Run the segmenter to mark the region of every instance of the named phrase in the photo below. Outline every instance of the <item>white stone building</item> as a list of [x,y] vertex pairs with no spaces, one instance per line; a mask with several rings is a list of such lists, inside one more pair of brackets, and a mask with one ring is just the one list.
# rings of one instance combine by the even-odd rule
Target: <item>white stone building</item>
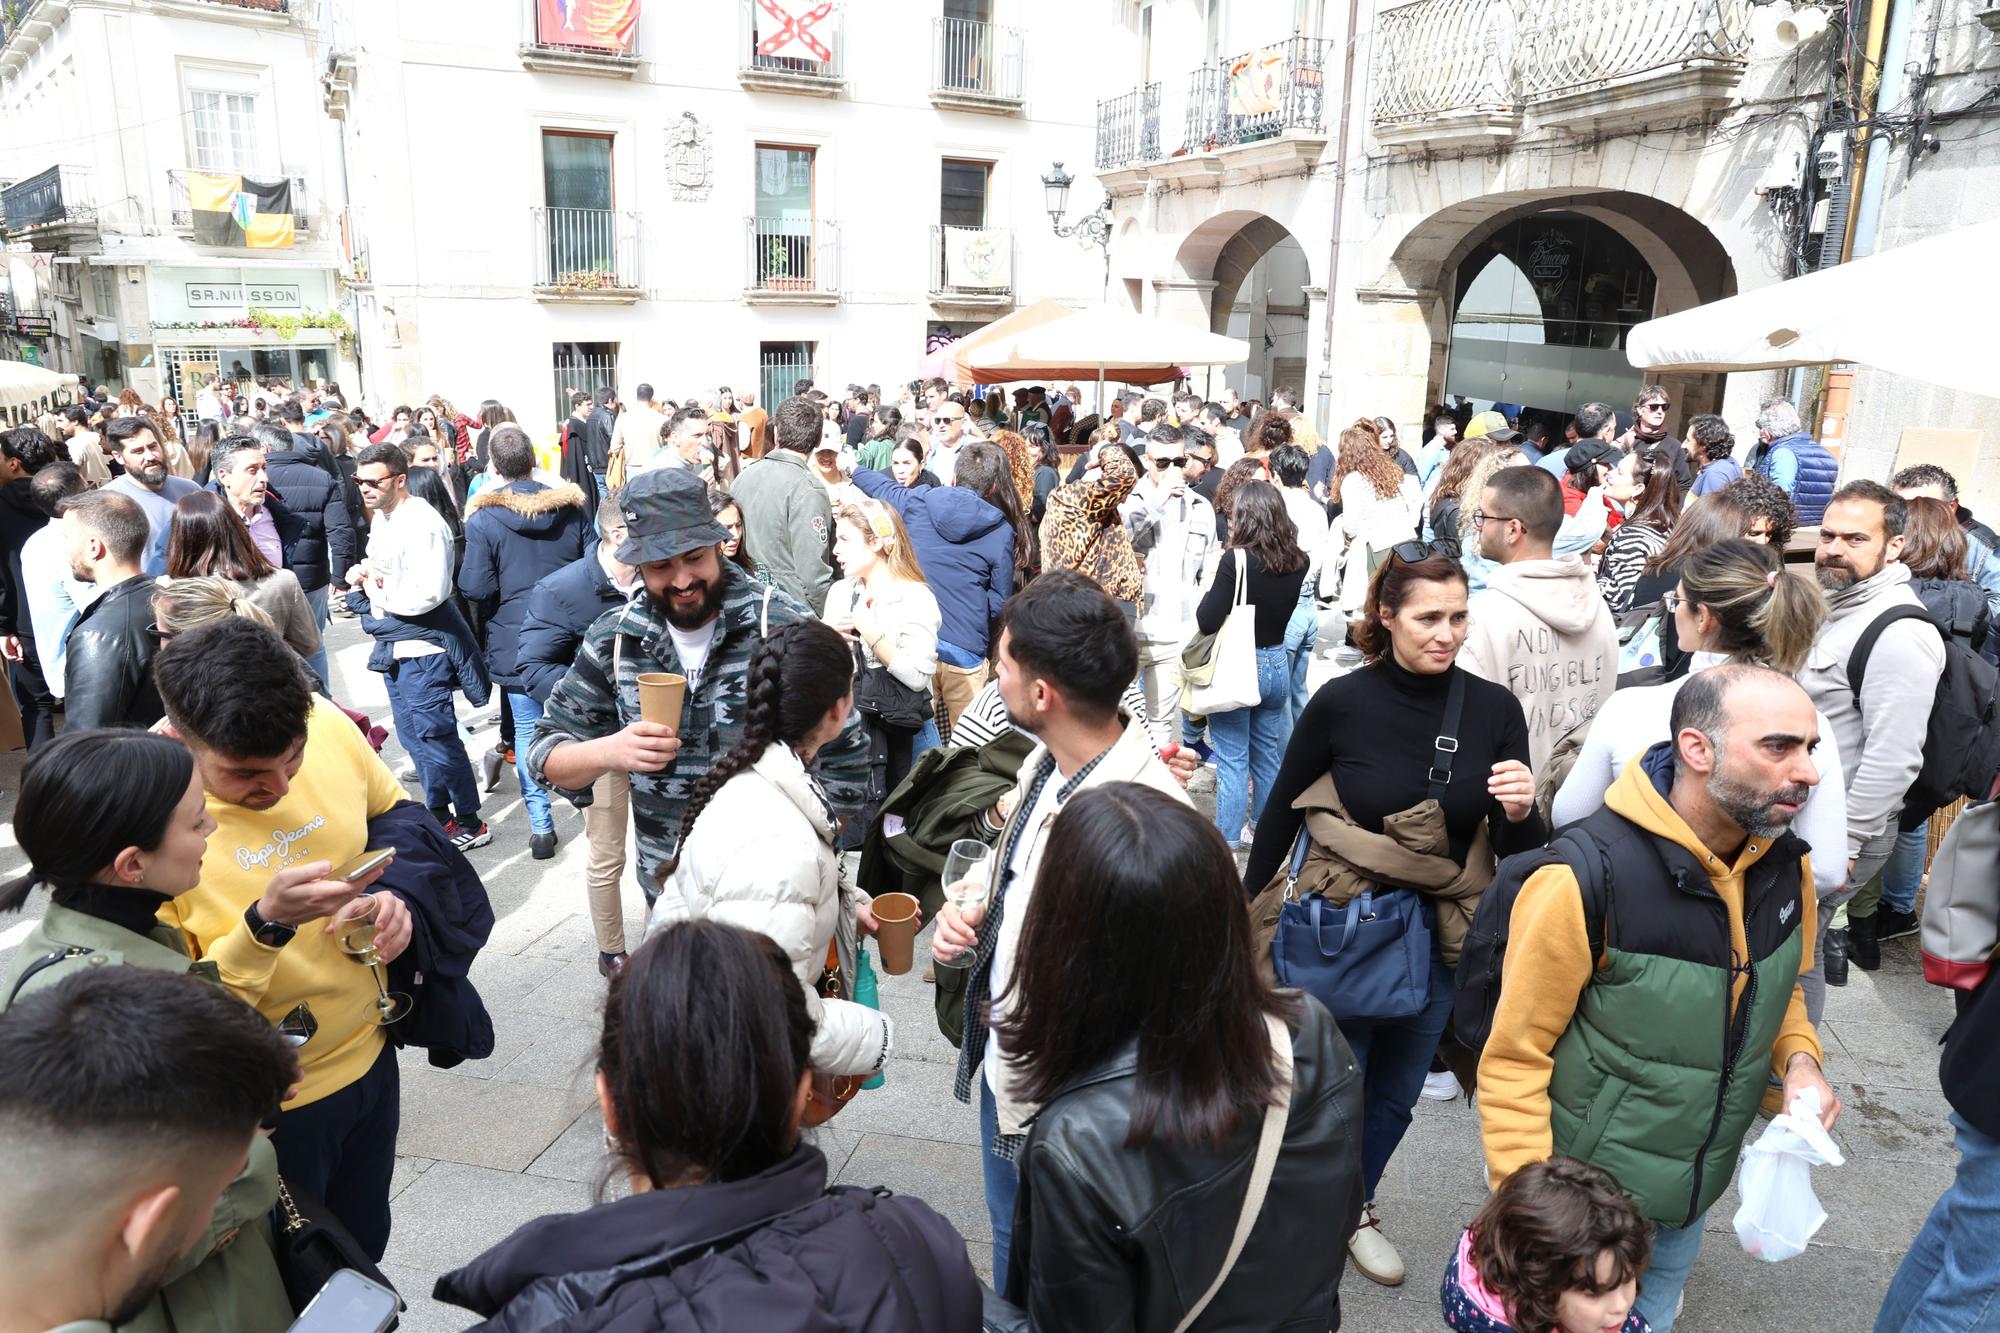
[[[1834,11],[1734,0],[1206,0],[1198,5],[1139,0],[1103,52],[1110,82],[1134,90],[1101,106],[1096,167],[1114,200],[1114,297],[1251,339],[1252,362],[1225,377],[1253,398],[1286,380],[1301,386],[1323,424],[1383,413],[1411,427],[1445,394],[1563,413],[1592,397],[1626,408],[1645,377],[1624,359],[1624,330],[1635,322],[1782,279],[1800,254],[1838,257],[1846,240],[1855,256],[1990,217],[2000,194],[1999,108],[1988,100],[2000,62],[1979,0],[1878,0],[1854,5],[1851,35]],[[1849,474],[1883,476],[1901,455],[1949,457],[1969,491],[2000,498],[2000,403],[1858,367],[1845,431]],[[1746,442],[1761,397],[1791,391],[1808,409],[1820,401],[1817,371],[1664,376],[1677,412],[1721,410]],[[1882,70],[1873,145],[1839,129],[1828,95],[1837,88],[1868,115],[1874,70]],[[1947,435],[1906,442],[1907,428],[1941,428]]]
[[[463,411],[499,397],[530,427],[552,428],[567,389],[652,382],[664,396],[759,384],[767,397],[806,375],[827,386],[913,378],[931,335],[963,332],[1041,296],[1084,305],[1102,299],[1103,253],[1053,235],[1040,178],[1057,158],[1080,170],[1091,156],[1093,107],[1103,85],[1079,75],[1090,47],[1057,0],[944,0],[892,5],[843,4],[810,28],[830,60],[797,46],[758,55],[778,25],[751,0],[639,5],[629,52],[582,48],[538,26],[552,20],[523,0],[341,0],[340,39],[330,61],[329,106],[341,119],[361,263],[353,302],[368,397],[381,405],[441,392]],[[1088,184],[1075,193],[1081,210],[1098,203]]]
[[[105,385],[187,398],[181,369],[211,366],[240,376],[352,378],[337,327],[341,194],[338,138],[321,109],[316,77],[317,0],[8,0],[0,14],[0,183],[0,287],[10,307],[0,322],[0,356],[34,359]],[[205,178],[287,184],[292,244],[254,249],[205,230],[195,212]]]

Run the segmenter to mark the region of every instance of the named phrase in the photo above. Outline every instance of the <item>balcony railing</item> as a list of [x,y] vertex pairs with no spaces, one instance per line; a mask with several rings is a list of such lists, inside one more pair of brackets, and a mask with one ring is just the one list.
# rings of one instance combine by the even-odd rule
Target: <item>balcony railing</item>
[[1320,131],[1324,123],[1324,66],[1331,41],[1294,36],[1280,43],[1236,55],[1190,73],[1183,152],[1204,152],[1272,138],[1289,131]]
[[535,207],[531,209],[534,232],[535,289],[546,294],[572,295],[587,299],[594,295],[635,294],[641,287],[638,214],[632,211],[555,207]]
[[[235,174],[223,171],[200,172],[184,169],[168,169],[170,225],[178,229],[187,230],[193,227],[194,221],[189,192],[189,176],[198,174],[215,175]],[[297,231],[311,231],[311,217],[305,180],[301,177],[290,177],[293,224]]]
[[516,52],[526,69],[623,78],[633,78],[642,63],[631,45],[635,35],[630,28],[622,32],[593,32],[587,29],[556,25],[545,29],[541,24],[548,7],[536,4],[528,17],[526,38]]
[[42,5],[42,0],[0,0],[0,46],[4,46],[7,40],[19,29],[26,25],[35,12]]
[[1525,0],[1519,11],[1520,51],[1534,54],[1517,65],[1518,88],[1527,101],[1584,91],[1630,77],[1705,61],[1736,62],[1748,55],[1750,0],[1595,0],[1583,5],[1547,0]]
[[751,216],[746,219],[746,290],[758,294],[831,295],[840,291],[840,255],[838,223],[820,219],[788,219]]
[[0,194],[0,232],[14,236],[32,228],[94,223],[97,212],[91,201],[87,170],[81,167],[57,165],[8,186]]
[[933,95],[947,99],[1019,104],[1023,100],[1024,42],[1021,30],[973,20],[934,17]]
[[1014,237],[1010,228],[973,228],[935,224],[930,227],[930,292],[933,298],[961,298],[981,302],[1010,299],[1014,284]]
[[1151,160],[1159,156],[1161,84],[1155,81],[1124,95],[1097,103],[1096,166],[1098,170],[1110,170],[1137,161]]
[[[1503,137],[1517,129],[1524,108],[1588,103],[1594,94],[1617,85],[1624,115],[1665,114],[1718,98],[1740,72],[1748,54],[1750,0],[1423,0],[1412,0],[1381,12],[1376,33],[1373,119],[1379,138],[1430,143],[1444,138]],[[1670,86],[1650,97],[1633,95],[1633,85],[1656,81]]]
[[754,0],[741,0],[738,80],[746,87],[833,95],[844,83],[844,35],[841,10],[837,7],[823,18],[776,20]]

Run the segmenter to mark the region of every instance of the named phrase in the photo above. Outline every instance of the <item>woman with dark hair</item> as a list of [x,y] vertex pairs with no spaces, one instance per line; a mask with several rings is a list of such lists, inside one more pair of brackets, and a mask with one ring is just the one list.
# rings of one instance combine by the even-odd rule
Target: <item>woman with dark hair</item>
[[1750,472],[1730,482],[1715,494],[1726,495],[1750,516],[1750,525],[1745,534],[1748,538],[1784,549],[1790,541],[1797,527],[1797,512],[1789,495],[1767,477],[1755,472]]
[[978,1328],[982,1297],[961,1236],[926,1203],[880,1190],[828,1186],[828,1161],[799,1132],[816,1077],[808,1056],[814,1029],[807,998],[780,947],[758,932],[715,921],[685,921],[651,936],[609,987],[598,1049],[596,1087],[607,1147],[629,1182],[630,1195],[577,1213],[542,1216],[437,1283],[438,1299],[477,1312],[491,1330],[703,1329],[723,1333],[810,1327],[872,1333]]
[[1625,455],[1605,493],[1622,508],[1626,519],[1612,531],[1596,574],[1599,589],[1613,615],[1622,615],[1633,607],[1635,586],[1644,567],[1663,550],[1682,509],[1682,491],[1669,450],[1648,446]]
[[817,749],[839,735],[852,704],[853,652],[840,632],[815,619],[777,628],[754,651],[747,670],[742,736],[693,786],[648,928],[651,935],[680,920],[711,918],[759,930],[779,944],[807,992],[813,1068],[827,1075],[871,1075],[880,1071],[889,1051],[894,1026],[878,1011],[847,1000],[822,1000],[814,988],[837,940],[844,974],[852,977],[857,925],[871,935],[876,928],[868,897],[844,880],[835,846],[839,825],[809,769]]
[[211,457],[222,436],[222,424],[213,420],[204,420],[198,423],[188,449],[191,470],[190,479],[205,488],[211,483]]
[[274,567],[257,547],[242,520],[219,493],[203,490],[184,496],[176,504],[168,532],[166,574],[170,580],[211,576],[231,581],[240,588],[244,599],[264,612],[285,642],[302,658],[310,659],[323,645],[317,619],[293,571]]
[[[1002,513],[1013,537],[1014,588],[1023,585],[1040,566],[1039,556],[1020,491],[1021,478],[1009,452],[996,443],[976,440],[963,446],[954,470],[954,485],[967,489]],[[1029,499],[1032,500],[1032,470],[1027,473]]]
[[1261,818],[1289,739],[1293,719],[1292,696],[1296,663],[1286,645],[1286,631],[1301,597],[1308,561],[1278,488],[1256,479],[1234,491],[1229,544],[1196,611],[1197,630],[1204,634],[1217,634],[1237,601],[1254,609],[1257,680],[1261,701],[1251,707],[1210,714],[1206,721],[1217,764],[1215,822],[1232,850],[1245,844],[1248,828]]
[[1047,510],[1048,497],[1062,482],[1059,451],[1054,441],[1044,435],[1038,441],[1032,433],[1027,436],[1034,451],[1034,494],[1029,516],[1032,527],[1039,531]]
[[[1274,989],[1260,974],[1230,852],[1197,814],[1159,791],[1122,781],[1080,791],[1056,816],[1022,933],[1006,1014],[998,1023],[1020,1095],[1040,1108],[1018,1160],[1020,1187],[1005,1294],[1026,1309],[1037,1333],[1176,1328],[1212,1286],[1201,1327],[1337,1329],[1343,1256],[1338,1246],[1298,1243],[1302,1233],[1351,1231],[1360,1210],[1360,1076],[1337,1026],[1316,999]],[[1263,1129],[1274,1116],[1283,1138],[1241,1252],[1232,1249]],[[1174,922],[1169,944],[1132,925],[1141,921]]]
[[1283,444],[1297,443],[1291,420],[1275,411],[1266,411],[1257,417],[1250,432],[1244,439],[1245,457],[1261,460]]
[[[357,549],[365,548],[370,514],[361,497],[359,487],[355,480],[356,464],[352,449],[350,421],[337,414],[326,417],[315,429],[340,475],[342,499],[356,534]],[[334,571],[336,576],[344,575],[344,571]]]
[[722,554],[759,583],[770,584],[770,577],[760,569],[748,551],[746,531],[740,508],[730,492],[711,484],[707,492],[709,506],[718,523],[732,535],[731,540],[722,544]]
[[1287,872],[1308,813],[1314,824],[1296,893],[1322,893],[1330,906],[1342,907],[1362,890],[1415,892],[1433,938],[1429,1001],[1409,1017],[1370,1021],[1335,1013],[1364,1074],[1362,1157],[1366,1217],[1347,1243],[1358,1270],[1379,1284],[1396,1285],[1406,1276],[1402,1260],[1382,1233],[1373,1206],[1377,1184],[1407,1128],[1451,1011],[1458,953],[1479,898],[1491,881],[1497,858],[1542,846],[1547,831],[1535,807],[1526,720],[1520,703],[1506,687],[1474,677],[1455,663],[1467,635],[1467,582],[1459,564],[1414,541],[1394,547],[1374,577],[1351,638],[1365,665],[1320,687],[1301,715],[1266,805],[1245,874],[1259,946],[1268,948],[1287,889]]
[[[37,749],[27,760],[13,816],[15,839],[30,864],[26,872],[0,887],[0,912],[20,912],[36,885],[49,890],[48,906],[18,943],[0,985],[0,1011],[89,967],[114,964],[178,974],[197,971],[181,932],[156,920],[162,904],[197,887],[209,835],[217,828],[190,751],[176,739],[133,729],[108,728],[68,733]],[[264,1227],[241,1224],[277,1206],[277,1160],[267,1136],[252,1140],[247,1162],[216,1202],[204,1230],[188,1249],[191,1257],[120,1328],[284,1329],[294,1316]],[[311,885],[331,868],[320,861],[287,867],[272,877],[268,893]]]
[[921,436],[913,431],[897,441],[893,447],[889,472],[897,485],[910,489],[941,485],[940,479],[925,466],[927,452]]
[[1266,480],[1269,474],[1268,455],[1247,454],[1226,469],[1216,488],[1213,504],[1218,541],[1227,543],[1229,536],[1229,521],[1237,491],[1250,482]]
[[1038,421],[1030,420],[1023,423],[1020,432],[1004,429],[996,430],[990,440],[1005,453],[1018,501],[1023,514],[1031,513],[1035,502],[1035,471],[1040,450],[1039,443],[1048,439],[1047,426]]

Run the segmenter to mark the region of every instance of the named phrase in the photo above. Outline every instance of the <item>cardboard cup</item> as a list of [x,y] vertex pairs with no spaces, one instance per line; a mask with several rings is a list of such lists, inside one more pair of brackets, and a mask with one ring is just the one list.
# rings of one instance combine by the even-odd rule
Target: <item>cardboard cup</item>
[[641,673],[637,679],[642,720],[679,728],[687,684],[686,677],[669,673]]
[[877,937],[883,969],[887,973],[899,975],[909,973],[913,964],[914,940],[919,928],[917,899],[908,893],[892,892],[874,897],[872,906],[879,925]]

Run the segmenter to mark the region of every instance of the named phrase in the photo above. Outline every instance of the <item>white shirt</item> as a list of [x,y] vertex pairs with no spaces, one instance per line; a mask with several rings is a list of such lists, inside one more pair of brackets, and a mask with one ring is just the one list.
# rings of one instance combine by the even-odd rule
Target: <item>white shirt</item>
[[441,605],[453,593],[454,579],[451,532],[444,520],[427,502],[415,496],[407,496],[391,511],[378,511],[370,522],[366,564],[382,580],[380,588],[371,583],[364,591],[375,609],[404,617],[420,615]]
[[46,683],[53,697],[64,698],[67,631],[81,610],[89,605],[101,591],[96,584],[74,580],[60,523],[52,521],[29,536],[22,546],[21,557],[23,592],[36,650]]
[[[997,885],[1008,871],[1012,876],[1007,892],[1007,919],[1024,922],[1034,884],[1034,875],[1030,864],[1036,839],[1031,832],[1059,809],[1058,794],[1069,780],[1057,769],[1043,784],[1036,803],[1021,826],[1022,834],[1015,840],[1011,864],[997,868],[992,883]],[[1011,984],[1019,931],[1002,930],[996,942],[990,970],[990,991],[996,995]],[[989,1035],[983,1058],[983,1075],[989,1087],[1000,1088],[1000,1042]]]
[[698,685],[722,618],[718,615],[706,624],[694,630],[683,630],[668,622],[667,628],[691,690]]

